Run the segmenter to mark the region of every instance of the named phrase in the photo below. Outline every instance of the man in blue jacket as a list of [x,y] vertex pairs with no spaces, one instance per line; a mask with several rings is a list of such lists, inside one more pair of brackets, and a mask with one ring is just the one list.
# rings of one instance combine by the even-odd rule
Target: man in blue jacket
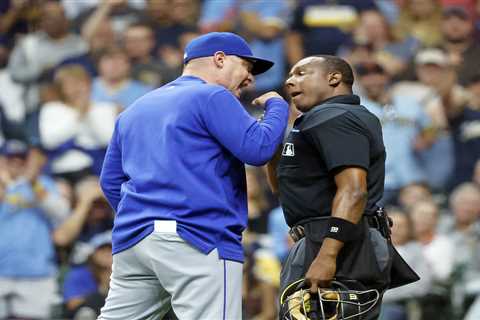
[[241,289],[243,253],[241,239],[247,220],[246,186],[244,164],[263,165],[272,157],[283,138],[288,118],[288,105],[276,92],[269,92],[254,100],[254,104],[265,107],[265,116],[260,122],[248,115],[238,99],[242,90],[252,83],[254,75],[264,72],[272,66],[272,62],[254,56],[244,39],[232,33],[209,33],[192,40],[185,49],[183,75],[176,80],[143,96],[119,116],[106,156],[101,176],[101,186],[116,215],[112,237],[113,251],[113,270],[108,297],[99,319],[161,319],[171,307],[179,319],[185,320],[241,319]]

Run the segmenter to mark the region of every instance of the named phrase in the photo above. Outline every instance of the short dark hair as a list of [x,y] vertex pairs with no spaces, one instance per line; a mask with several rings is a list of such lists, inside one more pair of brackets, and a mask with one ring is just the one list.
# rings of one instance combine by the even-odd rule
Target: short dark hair
[[351,88],[354,82],[354,74],[351,66],[343,59],[336,56],[328,55],[315,55],[315,57],[323,58],[322,65],[324,69],[327,73],[330,72],[338,72],[342,74],[342,82],[349,86]]
[[150,30],[152,33],[154,30],[154,29],[151,24],[149,24],[145,22],[135,22],[129,25],[128,25],[126,29],[140,28],[144,28]]

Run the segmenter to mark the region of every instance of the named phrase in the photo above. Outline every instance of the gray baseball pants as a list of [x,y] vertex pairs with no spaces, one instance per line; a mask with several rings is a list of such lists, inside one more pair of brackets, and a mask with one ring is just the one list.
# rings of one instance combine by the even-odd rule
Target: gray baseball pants
[[113,256],[113,267],[108,296],[98,320],[151,320],[162,319],[171,307],[179,320],[222,320],[227,319],[238,320],[242,319],[242,263],[220,259],[216,249],[205,255],[187,243],[177,235],[175,221],[155,221],[155,231],[134,246]]

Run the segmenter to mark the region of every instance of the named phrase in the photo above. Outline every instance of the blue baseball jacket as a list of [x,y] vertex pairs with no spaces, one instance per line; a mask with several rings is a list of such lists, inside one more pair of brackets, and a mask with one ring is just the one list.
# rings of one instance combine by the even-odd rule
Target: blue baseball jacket
[[249,115],[234,95],[221,86],[209,84],[194,76],[182,76],[174,81],[141,97],[118,117],[113,136],[107,151],[101,175],[101,186],[109,202],[116,212],[112,237],[114,254],[133,246],[153,231],[154,220],[176,220],[178,235],[202,252],[206,254],[217,247],[220,258],[243,262],[241,235],[247,224],[247,201],[244,163],[255,165],[263,165],[272,157],[283,138],[288,118],[288,105],[282,98],[272,98],[267,101],[264,119],[260,122]]

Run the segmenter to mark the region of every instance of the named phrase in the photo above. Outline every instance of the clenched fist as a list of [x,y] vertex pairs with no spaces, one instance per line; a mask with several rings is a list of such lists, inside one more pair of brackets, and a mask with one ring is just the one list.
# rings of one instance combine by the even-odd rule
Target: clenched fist
[[270,91],[253,100],[252,104],[256,106],[264,107],[268,99],[269,100],[271,98],[278,98],[282,99],[284,98],[277,93],[278,92]]

